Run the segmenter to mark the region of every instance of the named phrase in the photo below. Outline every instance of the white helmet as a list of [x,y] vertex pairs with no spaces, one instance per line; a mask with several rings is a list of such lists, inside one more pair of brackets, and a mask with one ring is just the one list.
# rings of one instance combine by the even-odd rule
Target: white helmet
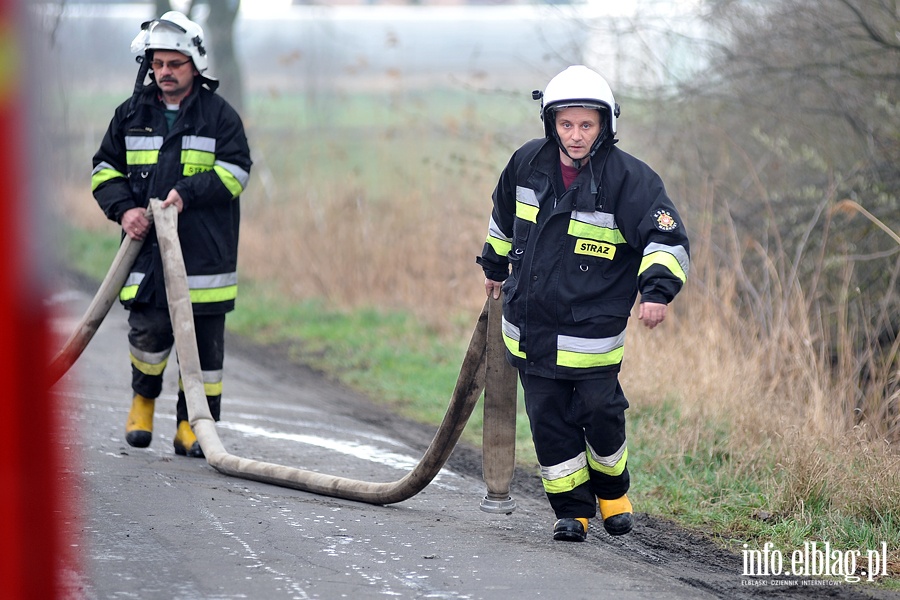
[[603,141],[616,135],[617,121],[620,111],[609,85],[603,77],[594,71],[582,65],[575,65],[567,68],[551,79],[543,92],[539,91],[533,92],[533,99],[541,99],[541,114],[546,136],[559,141],[555,125],[555,112],[560,109],[570,107],[578,107],[591,108],[599,110],[605,126],[590,152],[591,156]]
[[204,36],[202,28],[196,23],[190,20],[183,14],[177,11],[168,11],[158,19],[145,22],[141,25],[141,30],[131,44],[131,51],[144,53],[150,50],[171,50],[179,52],[191,58],[197,71],[202,74],[208,69],[208,59],[206,50],[203,44]]

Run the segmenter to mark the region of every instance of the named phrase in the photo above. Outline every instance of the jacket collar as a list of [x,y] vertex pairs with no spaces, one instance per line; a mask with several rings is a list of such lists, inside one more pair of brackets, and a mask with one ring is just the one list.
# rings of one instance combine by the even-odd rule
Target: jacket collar
[[[575,196],[575,209],[581,211],[593,211],[605,202],[605,192],[602,186],[602,176],[607,159],[616,140],[607,140],[597,151],[588,163],[578,175],[572,185],[588,187]],[[531,167],[536,171],[546,176],[553,183],[559,175],[560,153],[558,144],[553,139],[547,138],[530,162]]]

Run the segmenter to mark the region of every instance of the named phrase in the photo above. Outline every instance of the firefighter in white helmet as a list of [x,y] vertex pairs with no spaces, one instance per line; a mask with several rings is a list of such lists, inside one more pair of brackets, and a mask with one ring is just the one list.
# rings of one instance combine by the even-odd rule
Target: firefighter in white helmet
[[635,300],[640,292],[639,320],[652,330],[666,318],[667,306],[684,285],[689,269],[689,243],[682,220],[657,174],[649,166],[615,146],[619,108],[605,79],[583,65],[566,68],[532,96],[540,100],[545,137],[529,141],[512,155],[493,193],[493,208],[486,242],[478,261],[484,270],[486,293],[496,298],[503,292],[503,335],[509,362],[518,369],[544,487],[555,516],[553,539],[582,542],[598,507],[607,533],[622,536],[633,529],[633,509],[626,493],[629,488],[625,419],[628,402],[617,380],[623,357],[626,324]]
[[[151,198],[164,199],[163,207],[173,206],[179,211],[178,230],[188,276],[201,369],[210,412],[218,421],[221,402],[225,315],[234,308],[237,291],[237,250],[240,215],[239,198],[248,182],[251,165],[250,152],[240,117],[224,99],[214,93],[219,83],[208,75],[208,57],[202,28],[176,10],[144,23],[131,46],[141,64],[132,96],[117,108],[102,142],[93,159],[92,188],[96,200],[108,218],[121,225],[123,235],[144,242],[119,297],[129,312],[129,341],[133,397],[124,432],[128,445],[145,448],[151,443],[155,402],[161,391],[163,375],[174,341],[168,310],[160,253],[153,224],[145,214]],[[176,413],[175,454],[203,458],[203,452],[189,424],[183,386],[179,385]]]

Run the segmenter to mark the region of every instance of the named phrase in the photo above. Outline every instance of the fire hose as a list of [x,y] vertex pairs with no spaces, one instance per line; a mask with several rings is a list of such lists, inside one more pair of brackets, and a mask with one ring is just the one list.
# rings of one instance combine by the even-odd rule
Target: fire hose
[[[177,232],[177,211],[170,207],[163,210],[161,200],[152,199],[148,214],[154,221],[164,268],[165,282],[180,372],[186,398],[190,424],[211,467],[224,474],[318,494],[374,504],[392,504],[411,498],[431,482],[449,458],[479,399],[484,391],[483,456],[483,475],[487,490],[480,507],[484,512],[509,514],[517,507],[509,493],[515,462],[516,372],[506,361],[501,334],[501,300],[488,298],[476,323],[445,415],[432,441],[417,465],[401,479],[393,482],[370,482],[350,479],[232,455],[224,448],[209,410],[203,385],[184,261]],[[143,243],[125,237],[108,273],[80,323],[51,364],[51,383],[55,383],[74,363],[85,349],[114,302]]]

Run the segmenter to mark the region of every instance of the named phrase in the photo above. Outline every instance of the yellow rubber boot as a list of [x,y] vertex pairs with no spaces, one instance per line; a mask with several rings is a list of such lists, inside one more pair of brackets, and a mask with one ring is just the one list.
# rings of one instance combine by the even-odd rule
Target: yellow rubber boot
[[553,531],[553,539],[559,541],[567,541],[582,542],[585,540],[588,528],[588,518],[562,518],[556,521]]
[[200,445],[195,435],[192,430],[188,421],[179,421],[175,438],[174,439],[174,448],[177,455],[200,458],[204,458],[204,454]]
[[152,438],[153,420],[155,404],[155,399],[149,399],[144,397],[139,394],[135,394],[126,424],[126,442],[133,447],[144,448],[150,445]]
[[627,534],[633,529],[633,508],[626,494],[617,499],[611,500],[598,499],[599,507],[603,522],[604,527],[609,534],[615,536]]

